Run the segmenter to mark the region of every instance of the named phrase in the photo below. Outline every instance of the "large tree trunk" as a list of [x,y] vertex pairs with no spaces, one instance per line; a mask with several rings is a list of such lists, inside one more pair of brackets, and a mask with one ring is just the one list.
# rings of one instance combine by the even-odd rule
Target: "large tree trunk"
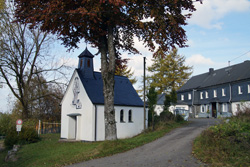
[[102,43],[100,47],[101,57],[101,70],[103,82],[104,105],[104,109],[105,129],[105,140],[113,140],[117,139],[117,134],[115,117],[114,100],[114,88],[115,80],[114,82],[115,62],[115,55],[113,39],[113,30],[110,26],[108,29],[108,37],[104,36],[101,38]]

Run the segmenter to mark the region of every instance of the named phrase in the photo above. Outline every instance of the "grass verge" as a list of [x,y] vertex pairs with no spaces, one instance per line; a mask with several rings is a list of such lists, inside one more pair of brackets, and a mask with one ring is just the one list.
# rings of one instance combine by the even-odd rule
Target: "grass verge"
[[246,111],[240,113],[236,116],[226,120],[221,124],[211,127],[207,130],[203,131],[201,135],[195,139],[193,147],[193,152],[196,157],[205,163],[207,163],[211,166],[234,166],[241,167],[250,166],[250,108]]
[[171,130],[175,128],[179,127],[185,123],[178,123],[173,122],[158,126],[155,131],[148,130],[141,134],[132,138],[112,141],[95,142],[87,143],[78,142],[76,143],[62,143],[58,142],[59,138],[59,134],[51,134],[41,135],[42,139],[40,142],[26,145],[22,146],[17,155],[19,160],[15,162],[4,162],[4,158],[7,154],[7,150],[1,151],[0,154],[0,166],[7,167],[17,167],[15,166],[24,167],[40,167],[47,166],[45,167],[56,166],[63,166],[92,159],[111,155],[129,150],[145,144],[155,140],[161,137]]

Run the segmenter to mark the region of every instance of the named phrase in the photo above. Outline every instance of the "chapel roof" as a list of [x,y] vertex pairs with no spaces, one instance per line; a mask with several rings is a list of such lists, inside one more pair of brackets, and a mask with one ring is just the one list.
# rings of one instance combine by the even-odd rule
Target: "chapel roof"
[[[115,76],[114,79],[115,79],[114,96],[114,105],[125,106],[140,106],[140,107],[144,105],[141,99],[138,95],[128,78],[123,76]],[[94,72],[94,78],[84,78],[84,76],[80,70],[76,69],[76,70],[85,89],[89,97],[93,104],[104,104],[103,88],[103,84],[102,77],[100,72]]]
[[248,60],[242,63],[223,68],[216,70],[211,69],[209,72],[194,76],[187,81],[178,91],[179,92],[195,89],[199,89],[214,86],[224,84],[241,81],[242,80],[250,79],[250,61]]
[[78,56],[79,58],[84,57],[88,57],[92,58],[95,56],[91,53],[90,53],[88,49],[87,50],[87,46],[84,51]]

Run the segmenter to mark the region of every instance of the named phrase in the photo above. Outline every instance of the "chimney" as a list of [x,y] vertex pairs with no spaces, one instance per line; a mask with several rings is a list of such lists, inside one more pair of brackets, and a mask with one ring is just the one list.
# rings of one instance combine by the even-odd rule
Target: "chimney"
[[209,68],[209,74],[212,74],[214,72],[214,68]]

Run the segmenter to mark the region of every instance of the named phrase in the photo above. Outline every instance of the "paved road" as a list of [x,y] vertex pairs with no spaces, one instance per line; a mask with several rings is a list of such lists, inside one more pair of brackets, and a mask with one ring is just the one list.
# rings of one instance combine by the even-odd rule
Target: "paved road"
[[190,119],[190,124],[182,128],[178,128],[167,134],[163,137],[155,141],[134,149],[126,152],[103,158],[88,161],[72,165],[71,167],[197,167],[206,165],[200,162],[191,155],[192,149],[192,142],[202,131],[208,127],[217,123],[219,120],[211,118],[209,119]]

